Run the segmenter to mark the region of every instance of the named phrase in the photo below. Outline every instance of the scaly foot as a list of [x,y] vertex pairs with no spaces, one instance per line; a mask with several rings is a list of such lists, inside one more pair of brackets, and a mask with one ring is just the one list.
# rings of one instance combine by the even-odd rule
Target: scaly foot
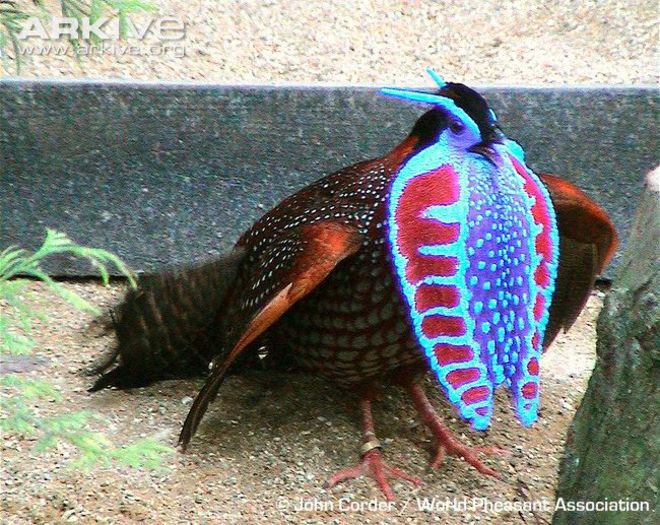
[[433,434],[436,440],[436,449],[430,464],[431,469],[439,467],[447,454],[462,458],[482,474],[500,478],[499,473],[487,466],[478,458],[478,454],[484,454],[500,456],[508,456],[510,452],[496,447],[470,447],[461,443],[442,422],[419,384],[413,383],[408,388],[417,410],[426,424]]
[[413,476],[409,475],[400,469],[392,467],[383,461],[381,452],[379,448],[373,448],[363,455],[360,463],[353,467],[337,472],[330,478],[326,484],[326,488],[331,488],[343,481],[363,476],[369,477],[375,480],[388,501],[394,500],[394,495],[387,478],[399,478],[410,482],[417,486],[421,485],[421,480]]
[[381,446],[375,434],[371,406],[371,398],[374,394],[366,388],[360,401],[360,407],[362,415],[363,443],[360,451],[361,460],[358,465],[338,472],[331,477],[326,484],[326,488],[331,488],[343,481],[363,476],[370,477],[375,480],[388,501],[392,501],[394,497],[392,490],[388,482],[388,478],[399,478],[410,482],[417,486],[421,485],[421,480],[406,473],[399,469],[388,465],[382,460]]
[[484,447],[472,447],[462,444],[458,440],[438,418],[437,425],[428,425],[436,439],[434,455],[429,464],[430,468],[435,469],[439,467],[442,463],[446,454],[452,455],[463,459],[469,464],[483,474],[492,476],[498,478],[502,477],[496,471],[485,465],[482,461],[478,459],[478,455],[481,454],[504,457],[511,454],[507,451],[494,446]]

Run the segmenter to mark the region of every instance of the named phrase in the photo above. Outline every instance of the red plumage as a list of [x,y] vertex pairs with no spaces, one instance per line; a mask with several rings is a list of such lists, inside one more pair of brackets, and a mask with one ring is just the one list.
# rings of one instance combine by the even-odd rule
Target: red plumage
[[[445,452],[460,456],[484,474],[496,475],[477,458],[478,451],[459,444],[434,412],[419,383],[428,366],[412,332],[401,295],[397,291],[386,246],[384,205],[391,180],[409,157],[432,141],[446,121],[440,111],[432,110],[419,119],[409,137],[385,156],[340,170],[297,192],[265,215],[240,237],[232,254],[213,264],[153,278],[131,293],[117,310],[115,323],[119,346],[100,371],[107,370],[117,357],[120,364],[100,379],[94,389],[110,386],[128,387],[197,371],[201,364],[214,360],[209,376],[193,405],[180,435],[180,443],[186,447],[231,365],[255,358],[257,349],[265,343],[271,358],[289,359],[302,369],[321,375],[360,394],[364,430],[361,465],[331,477],[330,486],[361,473],[374,476],[387,498],[393,498],[386,476],[402,477],[416,484],[420,481],[383,463],[371,416],[371,396],[384,385],[395,384],[407,389],[424,421],[437,439],[437,451],[432,464],[438,466]],[[616,234],[606,214],[573,185],[553,176],[541,176],[555,203],[562,247],[556,293],[558,300],[553,302],[545,345],[549,345],[559,329],[570,325],[588,297],[594,278],[609,260],[616,244]],[[456,300],[448,288],[442,299],[449,304]]]

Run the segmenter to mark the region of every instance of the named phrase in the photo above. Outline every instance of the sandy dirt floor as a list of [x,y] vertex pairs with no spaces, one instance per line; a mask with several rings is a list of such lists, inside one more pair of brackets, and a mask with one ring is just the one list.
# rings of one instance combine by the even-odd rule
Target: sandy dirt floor
[[[495,445],[511,450],[511,457],[486,460],[502,474],[502,481],[483,477],[456,458],[448,458],[438,471],[428,472],[430,436],[416,421],[410,401],[393,390],[375,408],[376,427],[389,463],[424,479],[420,489],[395,481],[396,505],[387,511],[359,510],[359,505],[385,501],[370,480],[356,480],[326,492],[322,484],[333,472],[357,461],[360,436],[356,400],[330,384],[298,374],[253,373],[229,378],[205,419],[187,454],[174,453],[161,471],[112,467],[85,473],[71,468],[75,450],[65,445],[44,455],[34,452],[32,439],[9,434],[1,439],[2,524],[89,523],[445,523],[544,524],[551,517],[551,509],[533,514],[455,509],[419,510],[421,503],[461,503],[484,497],[490,503],[533,500],[552,505],[558,467],[568,426],[586,386],[595,358],[595,321],[603,296],[597,291],[573,329],[559,339],[543,360],[542,406],[539,423],[526,430],[515,421],[505,395],[499,396],[493,428],[479,436],[454,417],[440,390],[429,382],[427,389],[450,428],[469,443]],[[99,78],[236,83],[301,83],[429,85],[423,69],[432,65],[449,80],[480,84],[548,84],[657,83],[657,0],[631,2],[622,0],[533,2],[527,0],[446,2],[415,0],[347,2],[272,1],[157,0],[158,16],[178,16],[186,22],[185,56],[170,54],[130,56],[90,56],[79,61],[54,54],[26,59],[21,75],[42,78]],[[87,409],[108,419],[97,424],[121,446],[147,435],[174,446],[182,422],[203,380],[170,381],[131,391],[85,392],[92,380],[79,373],[113,344],[112,337],[94,338],[84,333],[90,317],[72,311],[35,284],[33,304],[43,306],[51,321],[35,325],[36,355],[24,375],[54,381],[65,402],[41,402],[37,413],[44,415]],[[95,304],[107,308],[121,295],[121,286],[104,289],[93,283],[67,284]],[[301,504],[326,510],[297,511]],[[16,75],[12,63],[1,75]]]
[[[430,436],[417,422],[410,402],[399,390],[390,391],[375,408],[376,430],[384,444],[386,461],[424,479],[421,489],[402,482],[392,483],[397,499],[390,509],[376,511],[358,506],[386,503],[370,480],[360,479],[326,491],[322,486],[332,473],[357,461],[360,438],[356,398],[323,381],[299,374],[253,372],[228,378],[187,453],[170,455],[163,470],[132,469],[123,467],[98,468],[86,473],[71,469],[75,451],[65,444],[46,454],[34,453],[32,439],[9,434],[2,439],[3,524],[83,522],[87,523],[399,523],[493,523],[497,524],[546,523],[550,518],[559,461],[567,428],[586,386],[595,358],[595,321],[604,294],[596,291],[572,331],[560,338],[543,358],[542,406],[538,423],[531,429],[523,429],[513,417],[507,397],[500,391],[492,429],[480,436],[454,417],[440,390],[429,382],[427,389],[449,427],[467,443],[499,446],[510,451],[509,458],[487,458],[487,463],[503,475],[501,480],[486,478],[456,458],[448,458],[438,471],[428,471]],[[130,391],[108,390],[93,394],[85,392],[92,379],[79,373],[113,344],[112,336],[90,337],[86,330],[90,317],[75,312],[44,292],[43,286],[34,283],[31,304],[46,311],[51,321],[36,327],[38,358],[28,368],[27,376],[51,380],[63,394],[63,403],[40,402],[37,413],[44,415],[87,409],[108,419],[98,425],[120,446],[146,436],[174,445],[189,405],[202,383],[202,379],[169,381]],[[448,509],[423,510],[423,504],[462,504],[464,499],[487,498],[489,505],[528,501],[549,506],[547,511],[519,514],[515,511]],[[67,285],[97,306],[108,307],[121,295],[121,286],[105,288],[92,283]],[[315,506],[323,510],[300,510],[300,505]]]
[[[183,51],[175,46],[150,48],[159,42],[152,35],[136,45],[135,56],[110,49],[75,61],[70,54],[59,57],[56,51],[26,59],[20,75],[31,77],[71,78],[76,77],[165,80],[197,80],[230,83],[312,83],[323,82],[345,84],[427,85],[423,70],[430,65],[450,80],[474,84],[657,83],[658,5],[656,0],[560,0],[549,2],[522,0],[469,0],[465,1],[407,0],[334,1],[314,2],[307,0],[150,0],[159,10],[152,15],[131,15],[137,26],[146,23],[146,16],[179,18],[186,26]],[[23,43],[33,49],[53,43],[35,38]],[[58,11],[56,0],[44,0],[51,13]],[[12,63],[4,75],[15,75]],[[22,4],[31,4],[31,0],[18,0]]]

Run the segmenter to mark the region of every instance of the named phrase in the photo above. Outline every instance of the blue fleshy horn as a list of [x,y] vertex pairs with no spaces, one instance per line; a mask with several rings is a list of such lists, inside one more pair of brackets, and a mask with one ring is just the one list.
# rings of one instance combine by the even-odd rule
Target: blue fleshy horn
[[419,102],[433,105],[437,107],[442,107],[455,116],[468,126],[475,135],[479,136],[479,130],[477,125],[465,111],[456,105],[454,101],[448,97],[432,93],[424,92],[420,92],[397,88],[381,88],[380,93],[384,95],[415,102]]
[[446,83],[442,77],[435,72],[432,68],[428,67],[426,70],[430,77],[431,77],[438,87],[440,89],[444,88],[446,85]]
[[381,88],[381,93],[385,95],[408,100],[437,105],[446,105],[450,99],[436,94],[424,92],[419,92],[396,88]]

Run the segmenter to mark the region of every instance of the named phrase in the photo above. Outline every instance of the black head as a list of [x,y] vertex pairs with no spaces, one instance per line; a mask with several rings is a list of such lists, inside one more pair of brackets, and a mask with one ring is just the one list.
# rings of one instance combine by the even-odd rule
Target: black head
[[[481,154],[493,161],[494,150],[491,146],[495,143],[501,142],[505,137],[500,128],[496,116],[484,98],[476,91],[463,84],[457,83],[446,83],[433,94],[452,100],[456,106],[465,112],[474,122],[478,128],[480,137],[480,143],[474,145],[471,151]],[[441,108],[435,108],[428,111],[417,120],[410,135],[417,137],[417,148],[423,148],[435,142],[441,132],[450,125],[454,119],[450,118],[445,110]]]
[[445,113],[439,109],[431,109],[422,115],[416,122],[410,134],[418,139],[417,144],[417,148],[425,147],[435,142],[440,132],[448,126],[448,119]]
[[448,82],[444,87],[438,90],[437,94],[447,97],[453,100],[456,105],[467,113],[477,125],[479,129],[484,142],[492,142],[500,140],[503,136],[496,118],[495,114],[489,106],[485,99],[476,91],[463,84]]

